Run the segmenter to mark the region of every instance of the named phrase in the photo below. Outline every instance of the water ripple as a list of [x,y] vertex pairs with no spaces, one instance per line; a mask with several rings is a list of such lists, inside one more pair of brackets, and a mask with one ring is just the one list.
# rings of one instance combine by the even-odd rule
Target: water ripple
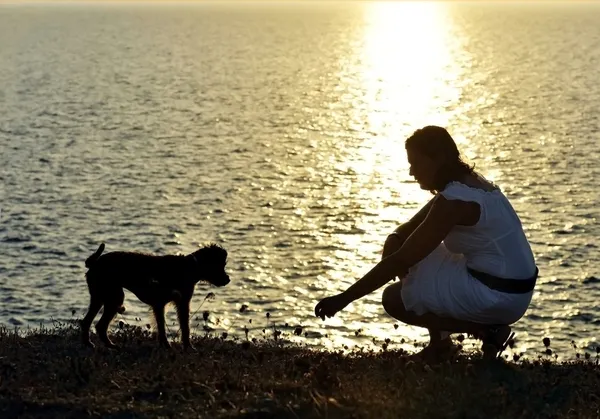
[[[205,294],[214,290],[218,298],[201,306],[218,322],[210,327],[242,336],[244,324],[258,335],[268,324],[302,326],[309,343],[327,347],[396,340],[424,341],[425,331],[408,326],[395,327],[380,305],[381,289],[323,324],[311,314],[317,300],[350,285],[377,261],[386,236],[431,197],[409,177],[402,140],[416,127],[434,122],[448,126],[471,163],[503,188],[519,212],[540,266],[540,282],[527,316],[515,326],[521,346],[538,348],[542,335],[593,347],[599,281],[597,246],[599,206],[597,190],[600,122],[595,113],[600,91],[594,64],[600,60],[599,8],[589,4],[579,6],[428,3],[408,9],[401,3],[311,4],[273,4],[232,10],[213,4],[150,7],[93,5],[95,14],[74,6],[8,8],[0,16],[0,85],[4,86],[0,106],[0,263],[1,323],[18,326],[70,319],[72,308],[81,316],[88,303],[83,262],[104,241],[108,250],[133,250],[162,253],[188,253],[209,240],[223,243],[229,251],[232,285],[216,291],[201,283],[192,310],[198,309]],[[118,319],[145,325],[148,310],[127,292],[127,312]],[[239,313],[240,304],[248,304],[251,314]],[[160,18],[161,32],[148,30]]]

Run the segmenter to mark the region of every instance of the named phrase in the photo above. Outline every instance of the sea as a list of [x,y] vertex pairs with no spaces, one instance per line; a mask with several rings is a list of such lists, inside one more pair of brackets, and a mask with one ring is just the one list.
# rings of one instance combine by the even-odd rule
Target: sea
[[[324,322],[313,315],[316,302],[345,289],[379,262],[384,238],[432,197],[409,177],[404,141],[417,128],[433,124],[448,128],[468,162],[502,189],[517,210],[541,273],[529,311],[513,328],[516,333],[514,351],[536,357],[545,349],[541,339],[549,336],[553,351],[565,359],[596,350],[600,339],[600,276],[599,221],[600,133],[600,2],[267,2],[114,2],[0,3],[0,325],[23,331],[65,323],[83,317],[89,302],[83,261],[103,242],[107,251],[130,250],[159,254],[188,254],[209,241],[227,248],[230,284],[222,289],[199,283],[192,304],[194,333],[241,339],[282,339],[330,350],[413,348],[427,341],[427,330],[396,322],[381,308],[381,288]],[[114,326],[151,324],[150,310],[126,291],[126,312],[115,319]],[[173,309],[167,315],[170,333],[179,331]]]

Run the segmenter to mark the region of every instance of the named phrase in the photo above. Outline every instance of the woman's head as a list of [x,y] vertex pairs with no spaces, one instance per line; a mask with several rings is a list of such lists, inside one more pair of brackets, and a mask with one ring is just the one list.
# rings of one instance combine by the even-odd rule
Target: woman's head
[[420,184],[421,188],[435,192],[443,190],[449,182],[461,180],[466,175],[473,173],[473,167],[464,162],[453,139],[446,129],[436,126],[427,126],[416,131],[406,140],[405,145],[410,166],[410,174]]

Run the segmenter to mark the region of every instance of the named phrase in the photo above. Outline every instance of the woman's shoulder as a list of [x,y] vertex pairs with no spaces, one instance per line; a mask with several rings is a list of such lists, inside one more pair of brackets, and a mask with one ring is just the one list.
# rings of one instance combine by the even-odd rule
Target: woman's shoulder
[[492,193],[500,191],[500,187],[493,182],[487,179],[478,173],[475,172],[465,176],[458,180],[450,182],[446,187],[447,190],[448,188],[455,189],[466,189],[471,190],[482,193]]
[[480,179],[472,179],[468,178],[450,182],[446,186],[440,193],[448,199],[457,199],[482,200],[488,197],[492,197],[502,195],[501,189],[495,184],[481,177]]

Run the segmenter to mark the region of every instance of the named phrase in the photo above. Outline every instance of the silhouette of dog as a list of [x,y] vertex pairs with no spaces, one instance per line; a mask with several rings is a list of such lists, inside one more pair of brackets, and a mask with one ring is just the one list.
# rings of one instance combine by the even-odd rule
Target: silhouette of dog
[[155,317],[158,333],[158,339],[161,346],[170,347],[165,330],[165,306],[171,302],[175,304],[182,335],[182,342],[185,348],[191,348],[189,331],[190,303],[196,284],[203,279],[216,286],[225,286],[231,281],[225,270],[227,259],[227,251],[217,244],[210,244],[188,255],[166,255],[162,256],[132,252],[110,252],[102,255],[105,247],[103,242],[96,251],[84,262],[87,268],[86,279],[90,295],[90,302],[88,311],[81,323],[81,340],[84,345],[93,347],[89,335],[90,326],[103,305],[105,310],[96,325],[96,331],[100,340],[108,347],[113,348],[117,346],[108,338],[107,331],[109,326],[116,314],[125,312],[123,287],[132,292],[143,302],[151,306]]

